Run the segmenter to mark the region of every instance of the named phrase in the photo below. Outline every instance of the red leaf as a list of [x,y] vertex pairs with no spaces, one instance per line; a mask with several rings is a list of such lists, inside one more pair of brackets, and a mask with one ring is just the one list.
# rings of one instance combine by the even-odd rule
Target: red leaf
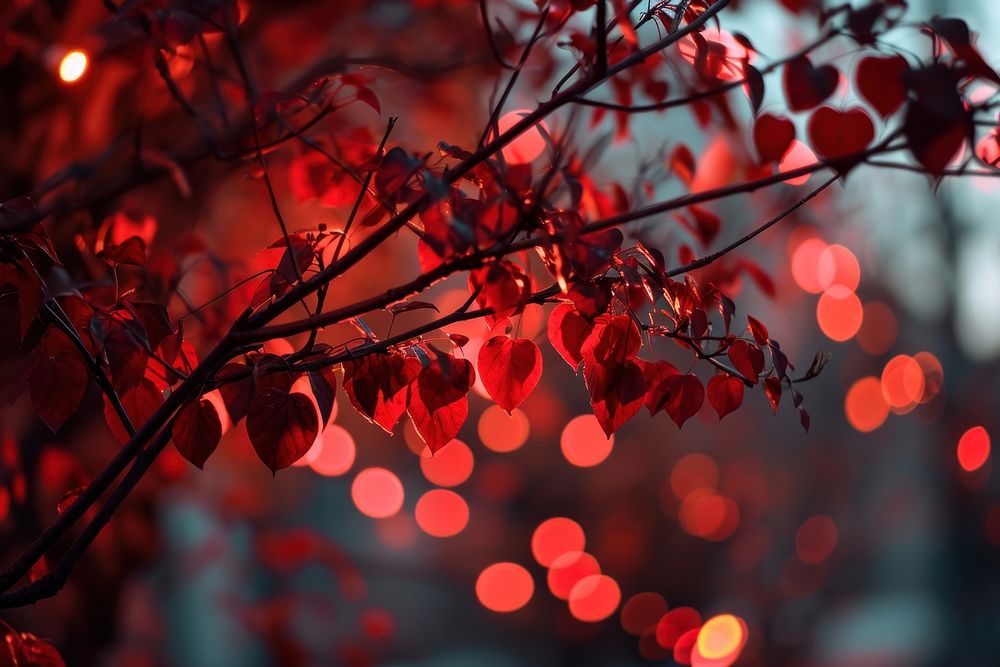
[[794,124],[786,117],[769,114],[763,114],[757,120],[753,129],[753,138],[755,147],[761,163],[777,162],[783,159],[790,149],[795,138],[796,133]]
[[747,317],[749,325],[749,328],[756,342],[760,345],[767,345],[770,339],[769,337],[769,333],[765,325],[755,318],[749,315]]
[[[252,374],[248,373],[250,369],[247,365],[238,363],[230,363],[223,366],[216,374],[216,378],[224,383],[220,387],[220,392],[227,411],[233,423],[237,423],[247,415],[254,396],[255,383]],[[231,379],[244,374],[247,376],[237,380]]]
[[664,361],[652,363],[639,360],[638,362],[643,371],[647,391],[645,399],[645,404],[650,415],[651,416],[661,409],[666,397],[669,386],[666,380],[673,376],[680,375],[680,371],[671,363]]
[[57,649],[48,641],[26,632],[18,633],[5,623],[0,623],[0,664],[4,667],[65,667],[65,662]]
[[727,374],[712,376],[707,385],[707,399],[718,415],[720,420],[741,406],[744,396],[744,382]]
[[123,264],[143,267],[146,263],[145,242],[138,236],[132,236],[118,245],[107,245],[97,255],[112,265]]
[[173,423],[172,436],[177,451],[186,459],[200,469],[218,446],[222,435],[222,427],[219,415],[211,400],[200,398],[185,405],[179,412]]
[[784,85],[789,107],[792,111],[799,112],[816,107],[833,94],[839,82],[839,74],[836,68],[830,65],[814,67],[808,57],[804,55],[787,62],[784,69]]
[[494,336],[485,342],[478,354],[478,370],[484,386],[491,397],[509,414],[528,396],[538,383],[542,373],[542,355],[536,344],[529,339],[512,339],[506,336]]
[[511,262],[505,260],[494,263],[487,267],[470,272],[469,279],[470,292],[478,292],[476,300],[482,308],[491,308],[494,313],[485,317],[491,326],[500,320],[521,310],[529,298],[531,286],[530,280],[522,268]]
[[[163,394],[152,381],[144,378],[136,384],[123,392],[119,392],[119,398],[133,426],[137,430],[147,421],[163,403]],[[109,428],[120,443],[128,442],[130,436],[109,399],[105,395],[104,400],[104,418]]]
[[554,309],[549,318],[547,327],[549,340],[553,347],[566,362],[576,371],[583,359],[581,352],[582,345],[592,330],[592,325],[570,304],[559,304]]
[[604,363],[587,360],[584,365],[584,378],[591,397],[591,403],[594,414],[606,435],[610,437],[617,429],[638,413],[643,405],[646,394],[646,382],[641,368],[637,363],[630,361],[623,363],[614,362]]
[[699,378],[692,374],[678,374],[666,378],[661,393],[664,399],[656,410],[664,409],[679,428],[700,410],[704,402],[705,396],[705,390]]
[[764,366],[764,354],[757,346],[742,340],[735,340],[728,349],[728,357],[737,371],[753,383],[757,383]]
[[834,159],[859,153],[865,150],[874,138],[874,126],[867,113],[857,106],[844,111],[828,107],[822,107],[811,115],[808,125],[809,136],[813,147],[819,155],[828,159]]
[[38,415],[51,430],[57,431],[78,408],[84,396],[89,380],[89,370],[87,364],[66,334],[51,326],[43,336],[33,355],[29,387],[32,403]]
[[668,161],[670,171],[674,173],[685,183],[690,185],[694,176],[696,165],[694,156],[688,147],[683,144],[679,144],[672,152]]
[[907,90],[903,81],[903,76],[910,69],[906,59],[897,54],[883,57],[869,56],[859,60],[856,71],[856,85],[859,95],[875,109],[883,119],[888,117],[903,105],[907,96]]
[[258,380],[254,397],[247,416],[246,428],[251,443],[262,462],[274,473],[289,466],[304,455],[312,445],[319,432],[318,418],[312,402],[306,394],[290,391],[292,381],[291,374],[282,371],[261,376]]
[[336,396],[336,378],[334,372],[330,367],[316,371],[311,371],[307,373],[313,395],[322,420],[321,425],[327,424],[331,417]]
[[641,335],[635,321],[628,315],[615,315],[606,314],[598,317],[591,332],[584,342],[581,351],[585,363],[618,364],[623,364],[635,358],[641,345]]
[[765,394],[772,408],[773,413],[777,413],[782,391],[782,387],[780,378],[772,376],[765,379],[764,386]]
[[379,354],[371,354],[361,359],[345,363],[344,388],[352,404],[359,413],[391,434],[399,419],[406,410],[407,402],[407,388],[417,377],[421,370],[420,362],[416,358],[398,354],[385,355]]
[[456,436],[468,414],[467,394],[475,380],[475,373],[471,362],[441,353],[436,359],[422,369],[408,392],[408,413],[418,434],[433,453],[439,450]]

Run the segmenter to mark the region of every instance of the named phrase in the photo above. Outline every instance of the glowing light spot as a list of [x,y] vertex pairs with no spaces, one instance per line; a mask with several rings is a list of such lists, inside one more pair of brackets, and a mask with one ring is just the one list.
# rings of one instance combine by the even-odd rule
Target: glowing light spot
[[890,408],[900,411],[911,409],[923,398],[925,384],[923,370],[917,361],[908,355],[898,355],[888,361],[885,366],[881,378],[881,384],[883,396]]
[[421,453],[420,466],[424,475],[430,482],[439,486],[454,487],[466,481],[472,473],[474,465],[474,459],[471,449],[462,441],[455,439],[432,455],[429,448],[425,447]]
[[981,425],[969,429],[961,436],[957,448],[957,456],[959,464],[964,471],[969,472],[976,471],[984,465],[989,458],[991,446],[989,434]]
[[836,525],[830,517],[823,515],[817,515],[806,520],[799,528],[796,533],[795,542],[797,555],[803,562],[812,564],[819,563],[827,559],[833,551],[837,543],[838,534]]
[[898,329],[897,319],[891,308],[882,302],[873,301],[864,304],[862,325],[858,332],[856,339],[860,347],[866,352],[873,355],[879,355],[888,352],[892,347],[896,340]]
[[[544,135],[548,133],[548,127],[542,122],[528,128],[501,150],[505,162],[512,165],[529,164],[543,154],[546,149],[547,143]],[[498,127],[500,134],[504,134],[518,123],[526,116],[530,114],[531,110],[516,110],[504,114],[498,121]],[[539,124],[544,132],[539,130]]]
[[81,79],[85,73],[88,67],[88,57],[82,50],[72,50],[65,54],[60,62],[58,70],[60,79],[67,83],[73,83]]
[[585,535],[581,526],[571,519],[564,517],[554,517],[544,521],[535,529],[531,541],[532,553],[538,563],[549,568],[557,558],[568,552],[581,552],[585,545]]
[[820,255],[816,269],[817,278],[825,290],[836,285],[844,287],[852,291],[856,290],[860,282],[860,266],[857,259],[851,250],[842,245],[836,244],[831,244],[824,249]]
[[590,414],[578,416],[569,421],[563,429],[560,441],[563,455],[572,465],[583,467],[596,466],[605,460],[612,451],[614,443],[614,437],[609,438],[605,435],[596,418]]
[[924,378],[924,389],[923,394],[920,399],[920,403],[927,403],[934,399],[941,390],[943,383],[943,368],[940,362],[935,355],[925,350],[914,355],[914,360],[920,365]]
[[320,435],[310,451],[316,451],[309,464],[313,471],[323,476],[337,476],[342,475],[349,471],[354,462],[356,454],[355,443],[350,433],[345,429],[337,425],[329,425]]
[[670,649],[674,647],[680,637],[692,630],[699,628],[701,624],[701,614],[692,607],[679,607],[668,612],[661,618],[657,625],[656,632],[657,643],[663,648]]
[[418,526],[428,534],[435,537],[449,537],[459,534],[467,525],[469,518],[469,509],[467,504],[461,496],[453,491],[445,489],[434,489],[425,493],[418,501],[415,508],[415,516]]
[[718,479],[718,472],[716,464],[711,457],[702,453],[694,453],[682,457],[674,466],[670,475],[670,487],[678,499],[683,500],[692,493],[704,489],[714,489]]
[[630,597],[621,608],[621,623],[624,630],[629,634],[640,636],[656,626],[659,620],[668,610],[668,606],[662,595],[654,592],[641,592]]
[[700,660],[710,661],[713,667],[727,667],[737,659],[741,650],[746,643],[748,635],[745,624],[741,619],[729,614],[722,614],[709,619],[700,629],[698,633],[695,648],[696,657],[694,665]]
[[386,518],[397,514],[402,507],[404,499],[404,489],[402,483],[396,475],[387,469],[374,467],[362,470],[354,479],[351,491],[353,501],[361,513],[373,518]]
[[585,577],[601,573],[600,565],[592,555],[582,551],[566,552],[555,559],[550,567],[547,577],[547,583],[552,594],[559,599],[568,599],[571,592],[576,583]]
[[883,397],[880,380],[872,376],[867,376],[856,381],[847,392],[845,399],[845,414],[851,426],[860,432],[866,433],[873,431],[881,426],[888,416],[889,408]]
[[360,621],[360,626],[365,635],[372,639],[382,641],[386,640],[392,637],[395,627],[395,622],[391,613],[386,610],[378,608],[372,608],[364,611],[361,616]]
[[682,503],[678,517],[681,526],[688,534],[712,541],[719,541],[731,535],[739,524],[739,510],[733,499],[716,494],[706,488],[688,495]]
[[499,405],[491,405],[483,411],[478,422],[477,428],[480,439],[485,447],[493,451],[503,453],[515,451],[524,445],[530,432],[530,426],[528,418],[524,412],[516,408],[509,416]]
[[569,596],[569,605],[570,613],[580,621],[591,622],[598,622],[612,615],[617,608],[621,600],[621,594],[620,589],[616,581],[607,575],[599,574],[585,577],[574,585]]
[[822,332],[833,341],[842,342],[848,340],[856,334],[863,322],[863,308],[860,300],[853,291],[841,286],[834,286],[823,292],[818,302],[816,311],[817,321]]
[[[804,167],[808,167],[817,163],[817,159],[815,153],[804,143],[798,140],[794,140],[791,147],[784,157],[779,163],[779,173],[788,173]],[[806,174],[792,178],[786,181],[787,184],[797,186],[807,183],[811,177],[812,173],[806,173]]]
[[800,243],[792,253],[791,262],[791,270],[794,281],[804,291],[816,294],[823,292],[825,288],[820,279],[818,270],[820,258],[828,246],[821,238],[810,238]]
[[515,611],[525,606],[530,600],[534,591],[534,583],[529,572],[519,564],[508,562],[501,562],[489,566],[480,573],[475,586],[477,598],[484,607],[493,611],[503,613]]

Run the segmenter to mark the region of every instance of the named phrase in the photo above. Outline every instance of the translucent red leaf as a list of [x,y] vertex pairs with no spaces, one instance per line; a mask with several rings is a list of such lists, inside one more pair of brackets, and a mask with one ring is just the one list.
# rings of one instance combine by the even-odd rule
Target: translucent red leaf
[[764,356],[759,347],[742,340],[736,340],[729,347],[727,354],[735,369],[742,375],[753,383],[757,383],[764,366]]
[[493,309],[493,313],[485,318],[491,325],[521,310],[530,296],[531,283],[526,273],[520,266],[508,261],[501,261],[471,272],[469,276],[469,292],[477,293],[476,300],[480,307]]
[[680,375],[680,371],[672,364],[666,361],[648,362],[637,360],[643,372],[647,391],[644,402],[651,417],[660,410],[666,398],[669,386],[666,380],[671,377]]
[[777,413],[782,393],[782,387],[780,377],[772,376],[765,379],[764,386],[765,394],[772,409],[773,413]]
[[626,422],[638,413],[644,403],[646,394],[646,383],[642,370],[639,365],[631,361],[623,363],[611,361],[606,363],[586,360],[584,364],[584,379],[589,392],[593,411],[605,434],[609,437]]
[[664,387],[661,391],[663,399],[657,411],[664,409],[679,428],[700,410],[705,400],[705,390],[699,378],[692,374],[668,376],[664,381]]
[[583,359],[581,351],[582,345],[592,330],[592,324],[585,319],[572,304],[558,304],[550,315],[547,326],[549,340],[553,347],[575,372]]
[[623,314],[619,315],[604,314],[598,317],[595,321],[592,331],[585,340],[581,349],[581,353],[586,363],[614,364],[623,364],[635,358],[641,345],[641,335],[637,325],[631,316]]
[[178,413],[172,425],[172,437],[176,448],[183,457],[200,469],[218,446],[222,435],[222,424],[218,413],[211,400],[200,398],[185,405]]
[[418,434],[433,453],[455,438],[468,415],[468,403],[467,394],[475,380],[475,372],[470,362],[447,355],[441,354],[422,369],[408,392],[408,402],[407,411]]
[[417,377],[421,370],[420,362],[415,357],[407,357],[401,354],[384,355],[380,354],[371,354],[361,359],[345,362],[344,388],[352,404],[359,413],[391,434],[399,419],[406,410],[407,404],[407,388]]
[[542,373],[542,358],[540,350],[534,342],[529,339],[512,339],[506,336],[494,336],[485,342],[479,351],[478,364],[479,375],[487,391],[497,404],[510,414],[528,396],[538,383]]

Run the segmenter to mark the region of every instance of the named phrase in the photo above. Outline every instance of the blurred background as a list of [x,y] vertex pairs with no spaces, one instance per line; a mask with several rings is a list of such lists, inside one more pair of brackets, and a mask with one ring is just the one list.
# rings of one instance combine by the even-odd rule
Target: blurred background
[[[71,665],[675,665],[677,638],[706,619],[731,614],[745,623],[728,630],[744,642],[737,665],[865,666],[996,665],[1000,660],[1000,494],[988,443],[998,432],[1000,329],[1000,179],[983,177],[930,181],[920,173],[863,166],[743,252],[770,280],[747,273],[727,284],[740,309],[762,320],[802,371],[819,349],[833,354],[827,370],[802,390],[812,419],[808,434],[787,402],[776,416],[759,390],[721,423],[708,405],[680,431],[666,415],[636,417],[607,442],[592,417],[583,381],[544,343],[544,380],[510,418],[476,388],[460,438],[431,459],[408,424],[391,437],[358,417],[341,391],[332,423],[300,463],[273,476],[253,455],[242,424],[232,427],[202,473],[169,449],[97,541],[63,592],[51,600],[0,615],[10,626],[52,639]],[[250,161],[170,160],[199,134],[144,56],[139,58],[100,2],[7,0],[0,11],[0,201],[36,191],[69,164],[96,171],[122,169],[111,148],[131,145],[141,127],[144,158],[164,161],[169,176],[62,217],[49,228],[72,276],[92,270],[83,248],[137,233],[159,248],[202,244],[181,256],[184,272],[169,311],[177,318],[278,257],[264,248],[277,237],[266,194]],[[240,1],[240,34],[262,91],[282,89],[322,57],[371,53],[401,66],[363,70],[382,108],[351,104],[315,131],[346,153],[379,138],[389,115],[401,117],[391,142],[416,152],[433,151],[439,141],[469,147],[480,137],[497,77],[482,32],[478,3],[455,0],[354,0],[287,3]],[[97,472],[119,447],[102,420],[99,393],[55,436],[35,418],[22,386],[0,406],[0,552],[6,565],[56,515],[58,504]],[[606,140],[608,147],[590,176],[601,188],[620,182],[636,204],[679,194],[686,186],[665,175],[646,188],[637,165],[661,159],[658,149],[685,143],[699,160],[691,188],[706,189],[742,178],[736,165],[749,149],[748,106],[736,91],[734,128],[701,128],[686,107],[634,118],[630,137],[615,137],[612,119],[552,117],[550,127],[575,133],[581,146]],[[350,207],[305,146],[291,142],[268,157],[280,202],[292,228],[339,224]],[[763,63],[798,49],[817,33],[816,19],[790,11],[795,2],[743,0],[724,12],[723,29],[750,36]],[[419,272],[412,240],[402,237],[346,276],[327,302],[333,308],[388,287]],[[910,0],[909,20],[954,14],[967,20],[987,61],[1000,66],[1000,5],[992,0]],[[711,205],[723,222],[720,243],[736,238],[809,191],[796,182]],[[529,108],[544,98],[571,60],[567,51],[539,48],[505,109]],[[221,46],[219,35],[163,52],[169,69],[186,94],[202,94],[190,70]],[[674,256],[686,232],[671,219],[644,222],[631,231]],[[0,375],[6,387],[24,370],[15,326],[0,326]],[[184,322],[196,341],[210,341],[231,313],[224,303]],[[436,285],[426,296],[445,312],[468,297],[464,276]],[[841,39],[825,45],[819,54],[849,76],[861,52]],[[516,323],[520,335],[544,341],[548,308],[532,307]],[[613,584],[566,603],[574,582],[600,572]],[[888,36],[893,44],[922,54],[927,46],[917,31],[901,29]],[[488,3],[523,40],[516,14],[531,3]],[[486,325],[473,322],[446,329],[472,338],[464,353],[473,357]],[[763,110],[782,112],[779,78],[770,77]],[[680,348],[656,350],[684,369],[691,363]],[[336,343],[357,334],[334,326],[320,339]],[[219,97],[239,100],[240,89],[223,77]],[[390,319],[377,313],[365,322],[383,332]]]

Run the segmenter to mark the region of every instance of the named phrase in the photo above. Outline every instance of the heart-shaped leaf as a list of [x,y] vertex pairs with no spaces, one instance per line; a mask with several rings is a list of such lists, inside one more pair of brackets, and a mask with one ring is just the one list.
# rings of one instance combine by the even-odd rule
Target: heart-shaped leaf
[[484,387],[497,404],[509,413],[521,403],[537,385],[542,373],[542,355],[536,344],[529,339],[512,339],[506,336],[493,336],[481,347],[478,357],[478,368]]
[[200,469],[218,446],[222,435],[222,427],[219,415],[211,400],[200,398],[185,405],[178,413],[172,425],[172,437],[176,448],[183,457]]

